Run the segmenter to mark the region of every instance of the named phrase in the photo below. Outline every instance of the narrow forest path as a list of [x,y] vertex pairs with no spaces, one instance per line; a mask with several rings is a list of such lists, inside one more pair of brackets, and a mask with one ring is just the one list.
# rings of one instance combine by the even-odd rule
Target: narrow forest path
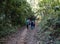
[[27,44],[37,44],[37,38],[36,40],[35,36],[37,32],[37,30],[36,32],[37,28],[36,26],[35,29],[31,30],[32,29],[27,30],[26,38],[25,39]]
[[[40,44],[38,43],[43,44],[47,44],[48,41],[49,43],[48,39],[49,35],[47,35],[51,32],[49,31],[45,31],[47,32],[41,33],[40,39],[42,40],[38,40],[36,36],[37,35],[37,31],[41,28],[40,27],[36,22],[36,25],[34,29],[33,30],[29,29],[31,28],[27,29],[26,26],[21,28],[21,30],[19,30],[15,33],[8,37],[6,37],[6,39],[2,42],[5,42],[0,44]],[[4,38],[3,37],[3,39],[4,39]]]
[[34,37],[36,33],[37,27],[37,25],[32,31],[30,28],[28,29],[25,27],[22,28],[22,31],[18,31],[17,33],[10,35],[12,36],[7,37],[3,44],[37,44],[37,41],[35,37]]

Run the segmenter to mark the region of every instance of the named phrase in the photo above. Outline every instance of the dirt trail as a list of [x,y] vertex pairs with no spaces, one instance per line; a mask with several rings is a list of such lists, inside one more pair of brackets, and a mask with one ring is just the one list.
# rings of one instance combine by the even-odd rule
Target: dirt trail
[[26,38],[25,38],[27,42],[27,44],[37,44],[37,39],[35,38],[36,30],[37,29],[31,30],[30,28],[27,32]]
[[28,29],[25,27],[21,29],[23,30],[21,31],[19,31],[15,34],[10,35],[12,36],[7,37],[3,44],[36,44],[36,42],[37,42],[35,37],[34,36],[36,32],[36,29],[38,28],[32,29],[34,30]]
[[21,35],[19,40],[17,40],[17,44],[25,44],[25,40],[24,40],[26,36],[27,32],[27,28],[26,30],[25,28]]
[[5,38],[2,38],[2,42],[1,41],[1,38],[0,40],[0,44],[33,44],[37,44],[37,41],[35,37],[34,37],[36,33],[37,28],[38,30],[37,22],[36,25],[35,29],[31,30],[30,28],[28,29],[25,27],[23,27],[15,33]]
[[[40,39],[42,40],[37,40],[36,36],[34,35],[37,35],[37,31],[40,29],[40,25],[39,27],[38,23],[36,23],[36,27],[32,30],[30,28],[28,29],[25,27],[24,26],[21,30],[17,31],[17,33],[10,35],[12,36],[7,37],[5,41],[3,42],[5,43],[0,43],[1,44],[40,44],[38,43],[43,44],[47,44],[48,40],[48,34],[51,32],[47,31],[41,34]],[[4,39],[4,38],[3,37],[3,39]]]
[[14,37],[10,37],[10,39],[5,43],[8,44],[24,44],[24,40],[27,32],[27,29],[25,27],[24,29],[20,34],[20,32],[14,35]]

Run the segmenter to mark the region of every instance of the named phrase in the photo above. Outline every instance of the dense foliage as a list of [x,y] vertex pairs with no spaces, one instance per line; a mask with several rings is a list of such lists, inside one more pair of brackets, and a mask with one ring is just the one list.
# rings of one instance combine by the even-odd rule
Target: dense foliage
[[16,31],[16,27],[20,25],[21,26],[23,26],[25,24],[25,20],[26,18],[32,16],[30,15],[34,15],[33,14],[32,10],[30,6],[26,0],[0,0],[0,37],[3,36],[4,36],[12,32],[15,32]]
[[39,12],[42,18],[40,23],[40,27],[41,27],[39,34],[41,31],[42,29],[43,31],[41,32],[47,31],[45,30],[49,30],[53,33],[50,34],[53,34],[54,37],[58,37],[60,33],[60,1],[58,0],[43,0],[39,2],[40,11],[39,9],[40,12]]

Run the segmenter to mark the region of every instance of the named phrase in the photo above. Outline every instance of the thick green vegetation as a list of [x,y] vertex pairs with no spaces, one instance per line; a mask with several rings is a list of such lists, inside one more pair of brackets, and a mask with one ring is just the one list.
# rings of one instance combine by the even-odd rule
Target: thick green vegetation
[[34,15],[33,14],[32,10],[30,6],[26,0],[0,0],[0,37],[2,37],[6,35],[16,31],[17,30],[16,27],[21,26],[23,26],[25,24],[25,20],[26,18],[32,16],[30,15]]
[[55,36],[53,37],[58,37],[60,33],[60,0],[43,0],[39,2],[40,11],[39,9],[40,12],[39,12],[42,18],[41,21],[40,26],[43,31],[43,32],[47,30],[49,30],[54,33],[51,33]]

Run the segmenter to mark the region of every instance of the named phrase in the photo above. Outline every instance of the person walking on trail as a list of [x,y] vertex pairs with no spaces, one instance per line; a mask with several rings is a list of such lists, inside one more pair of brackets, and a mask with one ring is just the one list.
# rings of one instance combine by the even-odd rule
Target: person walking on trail
[[34,29],[35,27],[35,17],[33,16],[32,15],[30,19],[31,23],[31,29]]
[[34,29],[35,27],[35,21],[33,19],[31,22],[31,29]]
[[29,17],[26,21],[26,24],[27,30],[30,24],[30,20]]

